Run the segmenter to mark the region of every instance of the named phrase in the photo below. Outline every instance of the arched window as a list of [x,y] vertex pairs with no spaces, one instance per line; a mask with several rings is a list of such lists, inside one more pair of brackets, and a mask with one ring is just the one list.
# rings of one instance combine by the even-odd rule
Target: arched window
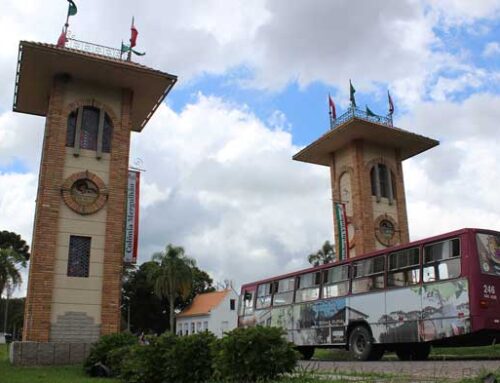
[[74,155],[79,155],[80,149],[92,150],[96,151],[97,158],[100,158],[102,153],[110,153],[111,149],[111,140],[113,127],[111,119],[107,113],[102,109],[91,106],[84,106],[72,111],[68,117],[67,127],[66,146],[74,148]]
[[381,197],[388,198],[390,204],[396,197],[395,178],[393,172],[384,164],[379,163],[372,167],[370,174],[372,195],[376,196],[379,202]]

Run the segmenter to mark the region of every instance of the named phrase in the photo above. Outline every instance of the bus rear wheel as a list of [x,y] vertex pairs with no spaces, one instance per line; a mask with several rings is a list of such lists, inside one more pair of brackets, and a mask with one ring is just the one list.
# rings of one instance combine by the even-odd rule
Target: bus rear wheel
[[301,355],[302,359],[305,360],[310,360],[314,354],[315,351],[314,347],[310,346],[299,346],[301,347],[297,347],[297,349]]
[[372,360],[379,360],[383,356],[384,350],[381,345],[375,345],[371,334],[369,330],[364,326],[356,326],[351,332],[349,336],[349,349],[354,359],[363,361]]
[[431,347],[428,343],[418,343],[416,344],[410,344],[406,346],[402,346],[402,347],[395,350],[399,360],[406,361],[412,360],[416,361],[421,360],[427,360],[430,353]]

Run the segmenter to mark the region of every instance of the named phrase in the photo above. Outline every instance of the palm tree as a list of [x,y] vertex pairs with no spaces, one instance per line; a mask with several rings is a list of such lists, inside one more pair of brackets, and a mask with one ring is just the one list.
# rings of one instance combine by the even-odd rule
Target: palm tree
[[5,309],[4,327],[3,331],[6,332],[8,307],[8,302],[11,292],[22,283],[22,278],[18,268],[18,264],[25,268],[26,264],[26,258],[22,255],[10,248],[0,248],[0,298],[3,293],[7,289]]
[[321,249],[315,253],[308,255],[308,262],[315,267],[321,264],[326,264],[335,261],[335,250],[333,246],[329,241],[325,241]]
[[154,293],[161,299],[167,298],[169,305],[170,332],[175,333],[175,302],[177,298],[186,299],[191,292],[193,283],[192,268],[195,267],[195,260],[185,255],[185,251],[182,247],[178,247],[168,244],[163,252],[155,253],[152,257],[152,261],[156,262],[159,267],[155,268],[151,268],[148,277],[153,284],[154,288]]

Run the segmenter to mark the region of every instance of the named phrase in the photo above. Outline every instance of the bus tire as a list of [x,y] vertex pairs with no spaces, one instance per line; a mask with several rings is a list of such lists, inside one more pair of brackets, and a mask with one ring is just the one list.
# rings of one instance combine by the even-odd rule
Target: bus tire
[[315,348],[311,346],[301,346],[297,348],[297,349],[301,355],[301,359],[306,360],[310,360],[314,354],[315,350]]
[[358,325],[350,332],[349,339],[349,349],[351,354],[354,359],[362,361],[370,360],[376,353],[377,348],[374,344],[372,336],[370,332],[367,327],[362,325]]
[[398,347],[395,351],[396,354],[399,360],[403,361],[407,361],[412,360],[412,350],[409,348],[412,346],[401,346],[403,347]]
[[427,360],[431,350],[431,348],[430,344],[426,343],[419,343],[421,344],[416,344],[413,350],[413,360]]

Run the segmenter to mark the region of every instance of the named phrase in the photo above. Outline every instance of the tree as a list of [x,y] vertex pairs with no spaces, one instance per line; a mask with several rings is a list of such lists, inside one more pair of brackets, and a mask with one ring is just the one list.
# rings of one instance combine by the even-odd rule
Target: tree
[[123,316],[127,322],[128,312],[130,308],[130,328],[132,332],[151,332],[159,334],[165,331],[168,327],[168,305],[166,299],[160,299],[154,292],[154,283],[149,279],[149,275],[155,273],[159,266],[156,262],[150,261],[142,264],[137,268],[132,270],[129,269],[122,288]]
[[326,264],[334,261],[336,257],[335,250],[333,246],[329,241],[325,241],[322,247],[315,253],[308,255],[308,262],[312,265],[316,267],[322,264]]
[[4,312],[4,323],[3,330],[6,332],[8,320],[8,304],[11,292],[22,283],[21,273],[20,275],[19,267],[25,267],[30,255],[29,252],[29,247],[21,237],[21,236],[13,232],[1,231],[0,234],[0,298],[6,289],[6,298]]
[[181,310],[190,305],[196,295],[203,293],[216,291],[215,287],[212,286],[214,280],[204,271],[195,266],[192,269],[192,290],[187,299],[177,298],[175,306],[175,310]]
[[0,231],[0,249],[10,249],[14,251],[21,256],[27,261],[30,257],[29,248],[25,240],[22,239],[20,235],[13,232],[9,232],[4,230],[5,231]]
[[150,281],[153,283],[154,293],[161,299],[167,299],[169,307],[170,331],[175,334],[175,303],[177,298],[187,299],[191,293],[193,286],[193,274],[192,270],[195,266],[195,261],[191,258],[185,255],[185,251],[182,247],[178,247],[168,244],[164,252],[155,253],[151,259],[158,264],[159,268],[152,268],[148,276]]
[[[127,268],[122,290],[122,305],[123,323],[125,329],[128,318],[128,310],[130,305],[130,328],[132,332],[151,332],[159,334],[169,329],[169,302],[167,298],[160,299],[154,292],[154,284],[148,277],[150,273],[155,273],[159,266],[158,262],[148,261],[136,268]],[[192,267],[193,287],[190,295],[185,299],[178,297],[175,302],[175,311],[183,309],[189,305],[197,294],[214,291],[213,281],[206,272],[195,266]]]

